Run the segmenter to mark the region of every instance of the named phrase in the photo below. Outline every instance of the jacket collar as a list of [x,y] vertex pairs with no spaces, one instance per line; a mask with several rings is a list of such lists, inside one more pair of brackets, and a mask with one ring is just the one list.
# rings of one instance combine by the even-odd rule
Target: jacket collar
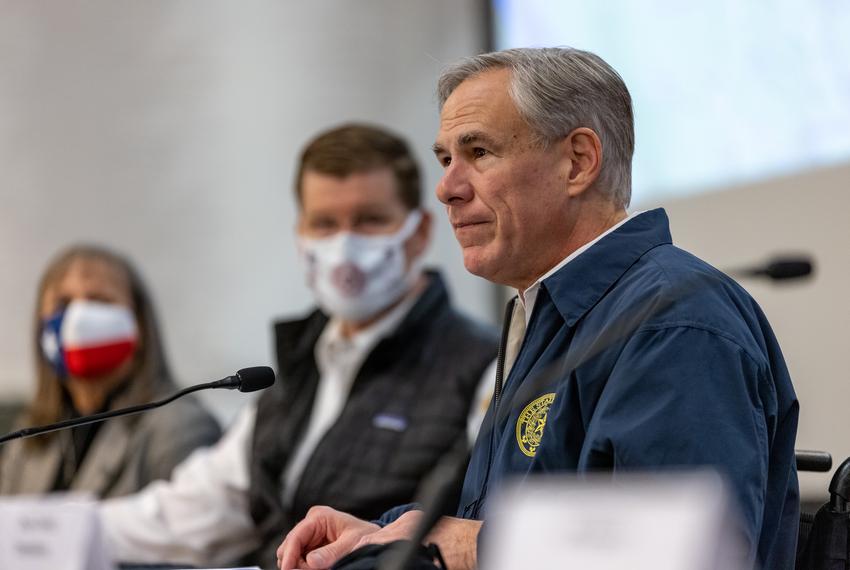
[[602,239],[541,283],[568,326],[572,327],[588,310],[592,308],[624,273],[648,251],[658,246],[672,243],[668,218],[665,211],[660,208],[639,214]]

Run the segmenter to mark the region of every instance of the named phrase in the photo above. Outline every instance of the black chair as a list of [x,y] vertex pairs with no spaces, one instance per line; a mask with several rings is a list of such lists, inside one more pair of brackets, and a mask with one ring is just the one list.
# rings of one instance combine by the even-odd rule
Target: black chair
[[[829,486],[830,499],[814,514],[801,512],[800,528],[797,549],[796,570],[850,570],[850,458],[847,458],[839,467],[833,476]],[[826,452],[796,451],[797,471],[811,471],[828,472],[832,465],[831,456]]]

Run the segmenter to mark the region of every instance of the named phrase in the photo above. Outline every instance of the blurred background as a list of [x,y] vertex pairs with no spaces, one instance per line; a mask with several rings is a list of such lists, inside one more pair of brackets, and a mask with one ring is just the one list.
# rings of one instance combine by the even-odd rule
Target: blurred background
[[[786,0],[742,2],[720,0],[693,6],[667,0],[590,2],[527,0],[385,0],[237,1],[0,0],[0,344],[0,401],[11,405],[29,398],[33,390],[32,318],[37,280],[52,254],[73,241],[98,242],[128,254],[139,266],[155,296],[169,356],[181,384],[223,377],[240,367],[272,363],[270,324],[274,318],[304,312],[312,303],[294,247],[293,169],[301,145],[318,131],[346,121],[368,121],[390,127],[410,140],[423,166],[427,189],[434,187],[440,172],[429,150],[439,122],[433,86],[441,67],[457,58],[496,47],[569,45],[596,52],[620,71],[633,94],[636,117],[633,211],[663,205],[670,215],[675,242],[720,268],[729,270],[761,264],[778,254],[811,255],[817,266],[809,278],[784,282],[740,279],[765,310],[782,345],[802,404],[797,447],[828,450],[839,461],[850,454],[850,387],[844,352],[850,350],[850,252],[850,64],[850,3],[814,0],[803,7]],[[455,299],[471,315],[498,322],[505,292],[465,272],[459,251],[435,196],[427,196],[438,221],[429,260],[445,271]],[[243,402],[236,394],[205,394],[225,423]],[[830,475],[802,474],[803,496],[815,500],[822,496]]]

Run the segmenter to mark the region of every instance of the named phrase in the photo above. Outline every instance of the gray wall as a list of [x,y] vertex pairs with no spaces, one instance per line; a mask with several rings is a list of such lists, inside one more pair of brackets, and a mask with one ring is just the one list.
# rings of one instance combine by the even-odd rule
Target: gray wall
[[[439,173],[428,150],[437,125],[433,81],[443,63],[480,50],[483,24],[477,0],[378,0],[287,2],[192,0],[175,1],[0,1],[0,316],[0,398],[26,397],[31,391],[30,316],[36,281],[49,256],[69,241],[90,240],[108,243],[128,253],[139,263],[157,298],[170,354],[183,384],[221,376],[241,366],[271,362],[270,318],[303,310],[310,304],[290,236],[295,216],[290,191],[294,157],[306,136],[343,120],[372,120],[408,134],[425,166],[430,203],[438,221],[431,259],[445,267],[456,297],[471,313],[494,321],[491,287],[464,272],[459,252],[437,202],[429,193]],[[850,393],[844,360],[850,320],[847,213],[850,209],[850,165],[667,204],[676,242],[721,268],[762,260],[771,252],[799,250],[815,253],[820,266],[814,281],[781,287],[745,282],[772,320],[795,379],[802,406],[798,446],[827,449],[839,458],[850,454],[850,421],[846,409]],[[807,494],[822,492],[827,477],[804,474],[800,479]],[[215,398],[222,415],[229,416],[241,400],[234,393]]]
[[[26,397],[31,391],[30,317],[37,279],[50,256],[67,243],[80,240],[108,243],[134,257],[155,293],[170,355],[181,383],[221,377],[242,366],[272,362],[269,328],[272,317],[303,311],[310,304],[293,243],[294,207],[290,191],[295,156],[306,138],[340,121],[363,120],[385,124],[408,136],[426,169],[426,191],[438,222],[430,259],[446,269],[455,296],[470,313],[491,319],[491,286],[463,271],[460,253],[432,190],[439,171],[429,149],[438,123],[434,93],[435,77],[443,64],[482,49],[483,25],[477,0],[430,0],[426,3],[383,0],[284,2],[270,1],[0,1],[0,257],[3,269],[0,284],[0,398]],[[214,398],[226,417],[241,401],[238,395],[224,393]]]
[[[796,388],[801,407],[797,447],[803,449],[818,449],[832,452],[836,464],[850,455],[850,376],[846,362],[850,346],[850,304],[847,293],[850,282],[850,227],[847,222],[850,205],[850,164],[702,195],[664,204],[670,216],[674,242],[721,268],[728,269],[765,261],[771,254],[800,252],[813,254],[817,264],[815,276],[810,280],[781,284],[754,280],[739,280],[757,300],[767,315],[779,340]],[[830,476],[802,472],[800,478],[802,493],[807,497],[824,494]]]

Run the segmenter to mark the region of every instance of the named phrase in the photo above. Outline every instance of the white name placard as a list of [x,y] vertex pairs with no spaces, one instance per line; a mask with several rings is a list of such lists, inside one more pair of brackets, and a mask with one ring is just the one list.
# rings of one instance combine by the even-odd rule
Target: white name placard
[[31,570],[59,569],[66,570],[114,570],[104,547],[101,530],[94,503],[88,499],[66,495],[43,497],[12,497],[0,499],[0,569]]
[[720,477],[712,472],[697,473],[625,475],[583,478],[572,476],[533,478],[506,488],[489,510],[483,540],[486,549],[478,557],[482,567],[494,570],[515,570],[519,568],[549,569],[638,570],[743,570],[752,566],[747,561],[727,491]]

